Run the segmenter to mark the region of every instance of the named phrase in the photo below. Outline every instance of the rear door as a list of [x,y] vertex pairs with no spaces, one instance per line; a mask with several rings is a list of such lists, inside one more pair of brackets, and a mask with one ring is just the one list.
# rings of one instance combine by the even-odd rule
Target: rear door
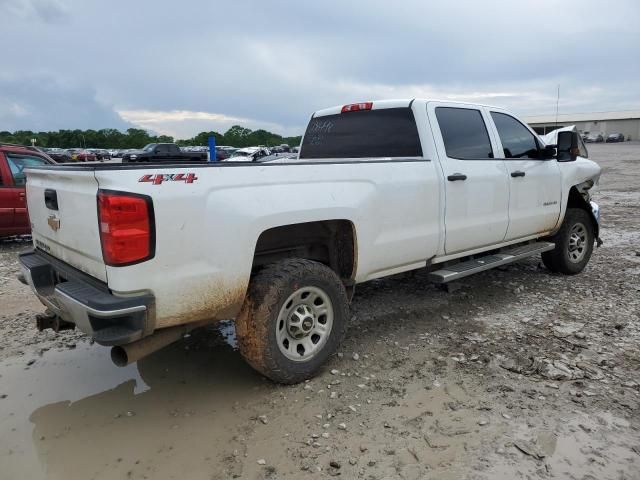
[[174,145],[164,145],[165,148],[167,152],[167,158],[173,160],[181,160],[184,158],[183,157],[180,150],[178,146]]
[[435,102],[429,102],[427,106],[428,114],[441,164],[445,181],[445,254],[451,254],[502,242],[506,235],[508,224],[509,188],[508,175],[504,160],[495,158],[497,146],[489,134],[487,112],[481,107]]
[[32,229],[33,240],[36,247],[78,269],[106,282],[106,269],[103,261],[97,213],[97,195],[98,185],[92,168],[67,169],[60,166],[47,167],[27,170],[27,199]]
[[156,146],[155,153],[157,159],[162,160],[169,160],[173,158],[173,156],[169,149],[167,145],[162,144]]
[[19,191],[13,186],[13,182],[11,174],[6,162],[4,154],[0,152],[0,234],[5,234],[12,233],[14,229],[14,221],[15,209],[18,204],[18,195]]
[[510,183],[509,224],[505,240],[516,239],[552,230],[558,221],[561,207],[561,179],[559,167],[554,159],[541,159],[541,143],[531,130],[510,114],[490,108],[490,113],[499,143],[497,151],[499,157],[504,159],[509,175],[508,179]]
[[14,226],[18,229],[29,229],[29,219],[28,215],[25,189],[26,183],[26,176],[25,169],[29,167],[43,166],[49,163],[42,158],[32,155],[26,155],[10,153],[6,153],[5,156],[8,168],[12,177],[15,209],[14,214]]

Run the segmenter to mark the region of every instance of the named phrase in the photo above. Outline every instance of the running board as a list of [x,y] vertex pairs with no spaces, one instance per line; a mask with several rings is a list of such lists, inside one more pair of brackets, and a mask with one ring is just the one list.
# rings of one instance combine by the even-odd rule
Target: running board
[[493,268],[518,261],[527,257],[551,250],[555,248],[555,243],[541,241],[511,248],[507,248],[498,253],[488,255],[478,258],[451,265],[429,273],[428,278],[433,282],[442,284]]

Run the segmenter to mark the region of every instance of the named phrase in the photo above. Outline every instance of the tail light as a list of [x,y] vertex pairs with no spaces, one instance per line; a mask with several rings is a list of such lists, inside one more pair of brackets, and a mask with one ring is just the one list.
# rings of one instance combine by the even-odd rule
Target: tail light
[[104,263],[111,266],[123,266],[143,262],[153,257],[155,253],[155,223],[151,198],[147,196],[121,192],[99,191],[98,196],[98,211],[99,227]]
[[373,102],[361,102],[363,103],[358,103],[346,105],[343,106],[341,112],[342,113],[357,111],[366,110],[371,110],[373,105]]

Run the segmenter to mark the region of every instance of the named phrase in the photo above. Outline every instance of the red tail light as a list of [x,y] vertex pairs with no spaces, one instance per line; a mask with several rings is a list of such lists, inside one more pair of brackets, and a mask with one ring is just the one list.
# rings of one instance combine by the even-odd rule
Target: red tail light
[[356,111],[367,110],[371,110],[373,105],[373,102],[364,102],[362,103],[358,103],[346,105],[343,106],[341,112],[343,113]]
[[98,215],[103,257],[105,264],[112,266],[123,266],[141,262],[153,258],[155,251],[155,228],[152,202],[149,196],[106,191],[98,191]]

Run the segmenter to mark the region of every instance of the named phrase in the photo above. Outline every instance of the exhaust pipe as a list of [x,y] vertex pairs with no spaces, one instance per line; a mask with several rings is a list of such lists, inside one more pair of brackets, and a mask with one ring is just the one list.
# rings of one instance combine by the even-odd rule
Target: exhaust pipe
[[112,347],[111,352],[111,359],[116,366],[123,367],[140,359],[178,340],[191,330],[200,325],[190,326],[182,326],[171,327],[159,330],[155,333],[145,338],[125,345]]

